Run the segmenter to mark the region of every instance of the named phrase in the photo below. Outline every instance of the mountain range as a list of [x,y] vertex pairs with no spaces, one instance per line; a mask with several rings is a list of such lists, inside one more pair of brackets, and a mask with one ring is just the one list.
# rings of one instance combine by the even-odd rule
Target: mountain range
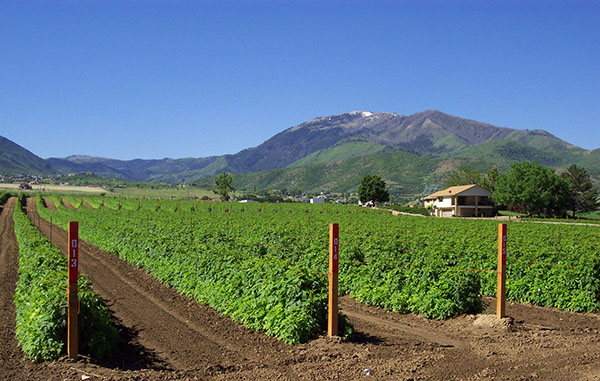
[[517,130],[461,118],[433,110],[428,110],[408,116],[393,113],[358,111],[316,118],[285,130],[256,147],[246,149],[234,154],[197,158],[149,160],[136,159],[127,161],[88,156],[42,159],[7,139],[0,137],[0,174],[23,173],[33,174],[76,173],[92,172],[100,176],[136,181],[193,182],[208,186],[214,185],[213,176],[223,171],[234,174],[234,188],[250,190],[286,189],[306,192],[329,191],[347,192],[355,189],[364,174],[378,174],[386,180],[393,194],[418,194],[439,188],[447,172],[466,165],[484,171],[494,167],[505,171],[514,161],[534,161],[561,170],[574,163],[586,168],[596,183],[600,182],[600,149],[590,151],[570,144],[543,130]]

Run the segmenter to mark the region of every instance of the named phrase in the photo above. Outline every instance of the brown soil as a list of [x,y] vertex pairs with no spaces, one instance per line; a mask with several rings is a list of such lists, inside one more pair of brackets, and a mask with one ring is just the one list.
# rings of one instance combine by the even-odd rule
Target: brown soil
[[57,209],[56,204],[55,206],[54,200],[48,198],[44,198],[44,203],[47,208],[51,210],[56,211]]
[[63,199],[61,201],[62,203],[66,208],[75,210],[78,209],[74,207],[70,202],[70,201]]
[[86,201],[84,199],[82,202],[82,205],[89,209],[97,209],[94,207]]
[[[231,320],[159,283],[144,271],[133,267],[110,254],[84,243],[80,249],[81,271],[90,275],[96,291],[103,297],[118,323],[124,340],[115,358],[107,363],[57,361],[39,364],[24,361],[14,338],[14,308],[11,301],[16,277],[16,248],[10,215],[15,202],[11,198],[0,218],[1,246],[1,329],[3,341],[10,344],[2,347],[0,379],[80,379],[84,375],[97,379],[307,379],[357,379],[365,377],[376,379],[511,379],[595,380],[600,378],[600,319],[598,314],[576,314],[549,309],[509,303],[507,307],[508,319],[498,320],[485,314],[480,316],[467,315],[446,321],[432,321],[416,315],[401,315],[366,306],[346,297],[341,297],[341,308],[356,328],[355,338],[350,342],[323,336],[308,343],[292,347],[263,334],[245,329]],[[53,227],[53,239],[64,251],[66,232]],[[495,300],[487,297],[488,314],[494,313]],[[41,231],[49,237],[49,224],[41,219]],[[36,216],[35,203],[31,202],[28,209],[29,216]]]

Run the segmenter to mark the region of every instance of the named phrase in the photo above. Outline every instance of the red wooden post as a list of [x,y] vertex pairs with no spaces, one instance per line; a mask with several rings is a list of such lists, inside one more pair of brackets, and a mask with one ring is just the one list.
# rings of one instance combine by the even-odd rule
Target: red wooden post
[[67,326],[68,330],[67,345],[67,350],[69,358],[76,359],[78,356],[78,309],[79,305],[78,298],[78,250],[79,246],[78,231],[78,222],[69,222],[68,239],[69,260],[68,281],[68,319]]
[[505,298],[506,292],[505,288],[506,278],[506,253],[507,231],[507,224],[499,224],[498,228],[498,262],[497,285],[497,318],[501,319],[505,317]]
[[339,251],[339,225],[335,223],[330,224],[329,243],[329,287],[328,310],[328,336],[338,336],[338,273]]

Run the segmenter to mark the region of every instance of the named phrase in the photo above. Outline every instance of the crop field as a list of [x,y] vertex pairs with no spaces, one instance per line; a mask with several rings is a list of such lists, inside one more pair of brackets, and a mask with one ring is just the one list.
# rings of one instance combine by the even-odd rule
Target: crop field
[[525,220],[531,221],[546,222],[566,223],[573,224],[596,224],[600,225],[600,219],[598,219],[598,216],[594,216],[594,214],[589,214],[586,218],[580,217],[582,218],[566,218],[562,219],[556,218],[526,218]]
[[[405,216],[393,216],[388,213],[348,206],[320,205],[203,203],[186,201],[84,198],[94,208],[82,207],[80,199],[65,199],[78,210],[68,208],[55,196],[56,211],[40,207],[41,215],[64,227],[68,220],[80,220],[82,238],[148,271],[162,282],[254,329],[262,330],[289,343],[305,342],[324,329],[327,298],[327,281],[328,223],[340,223],[340,292],[366,304],[404,313],[419,313],[429,318],[442,319],[481,310],[481,295],[494,296],[496,287],[497,223],[493,221],[436,219]],[[600,260],[599,255],[600,229],[588,226],[557,226],[515,222],[508,225],[507,300],[580,312],[600,311]]]
[[[67,264],[59,250],[40,234],[21,209],[17,207],[14,214],[15,232],[19,245],[19,278],[15,295],[17,336],[25,353],[32,359],[37,360],[57,359],[66,352],[66,331],[63,323],[66,321],[67,307],[62,301],[66,292],[66,284],[64,276],[67,270]],[[80,274],[79,279],[80,318],[82,326],[86,328],[82,330],[82,353],[90,354],[96,357],[103,357],[112,351],[117,341],[115,328],[110,325],[108,312],[95,295],[87,278]]]
[[[0,195],[1,280],[0,333],[7,344],[0,349],[4,364],[0,377],[10,379],[72,379],[87,375],[94,379],[336,379],[357,379],[369,374],[378,379],[447,379],[449,369],[460,379],[486,379],[495,378],[596,379],[600,375],[598,334],[600,267],[598,260],[600,226],[508,221],[507,290],[507,319],[496,320],[494,313],[498,226],[497,220],[423,218],[352,206],[295,204],[249,204],[121,198],[78,195],[46,195],[28,199],[23,206],[7,195]],[[73,220],[79,221],[81,277],[91,299],[102,303],[91,309],[104,314],[102,328],[83,323],[82,337],[105,337],[110,339],[96,348],[118,347],[111,354],[89,351],[91,357],[84,362],[64,363],[60,360],[38,365],[16,358],[53,358],[64,353],[64,321],[64,266],[57,248],[64,254],[67,246],[66,223]],[[325,337],[327,323],[329,223],[340,223],[340,339]],[[38,276],[46,266],[53,276],[15,287],[16,269]],[[15,336],[15,314],[21,327]],[[35,332],[51,332],[47,339]],[[82,313],[92,310],[82,302]],[[56,285],[38,289],[37,284]],[[109,328],[105,312],[111,315]]]
[[154,188],[130,186],[123,188],[113,188],[111,191],[107,192],[107,196],[110,195],[117,197],[130,198],[143,198],[147,197],[152,198],[177,199],[199,199],[205,196],[212,198],[219,196],[209,190],[195,187],[179,187],[175,188],[171,187],[158,187]]
[[[69,193],[85,195],[88,194],[97,194],[106,193],[106,191],[102,188],[94,186],[77,186],[67,185],[45,184],[39,184],[37,185],[31,185],[32,189],[33,190],[29,192],[52,192]],[[4,183],[0,183],[0,191],[13,192],[19,192],[19,184]]]

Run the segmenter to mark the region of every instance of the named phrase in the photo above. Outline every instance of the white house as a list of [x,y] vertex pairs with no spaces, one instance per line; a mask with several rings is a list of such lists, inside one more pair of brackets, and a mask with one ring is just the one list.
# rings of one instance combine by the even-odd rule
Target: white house
[[492,193],[485,189],[480,187],[475,184],[469,185],[455,186],[439,191],[423,198],[424,206],[433,208],[432,215],[440,217],[450,217],[454,216],[461,217],[489,217],[493,216],[494,210],[494,205],[491,199]]
[[358,205],[364,207],[373,207],[377,204],[372,201],[368,201],[364,203],[362,203],[359,199],[358,201]]
[[318,204],[325,203],[325,199],[323,198],[311,198],[310,201],[311,204]]

